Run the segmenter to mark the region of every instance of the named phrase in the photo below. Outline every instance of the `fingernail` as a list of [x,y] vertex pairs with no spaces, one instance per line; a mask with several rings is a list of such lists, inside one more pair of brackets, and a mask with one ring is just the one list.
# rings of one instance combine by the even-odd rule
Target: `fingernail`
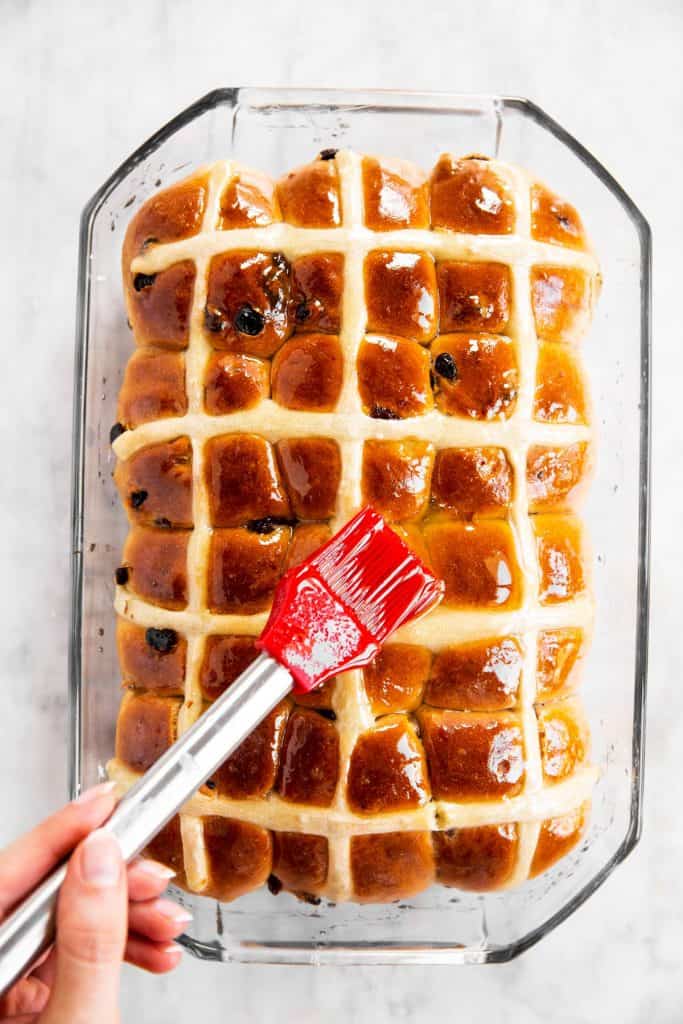
[[74,803],[81,805],[91,802],[100,798],[105,795],[113,792],[117,784],[115,781],[107,781],[90,788],[81,793]]
[[192,915],[184,907],[180,907],[175,903],[173,903],[169,900],[157,900],[154,909],[158,911],[163,917],[167,917],[170,921],[174,921],[178,924],[189,924],[192,919]]
[[184,948],[175,943],[170,943],[170,944],[162,948],[161,952],[167,954],[175,954],[181,956]]
[[167,881],[175,877],[176,873],[170,868],[156,861],[145,859],[141,859],[135,862],[135,868],[154,877],[156,879]]
[[82,846],[80,865],[83,880],[98,888],[109,888],[115,886],[120,879],[122,862],[120,847],[115,837],[103,830],[96,830],[87,837]]

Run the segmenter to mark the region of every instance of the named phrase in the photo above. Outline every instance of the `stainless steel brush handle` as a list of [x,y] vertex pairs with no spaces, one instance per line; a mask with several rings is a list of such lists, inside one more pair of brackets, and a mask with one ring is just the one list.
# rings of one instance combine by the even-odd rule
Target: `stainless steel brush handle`
[[[240,744],[292,688],[293,680],[287,669],[266,654],[261,654],[226,691],[164,754],[121,799],[104,828],[117,837],[125,860],[129,861],[140,852],[197,789]],[[56,869],[12,914],[0,927],[0,994],[25,973],[40,954],[46,950],[54,939],[55,911],[58,892],[66,873],[66,863]]]

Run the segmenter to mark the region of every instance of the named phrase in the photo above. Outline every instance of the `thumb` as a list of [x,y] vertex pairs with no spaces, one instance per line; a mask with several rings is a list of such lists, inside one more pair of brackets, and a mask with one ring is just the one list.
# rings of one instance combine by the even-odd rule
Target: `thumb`
[[126,872],[117,840],[104,830],[97,830],[88,836],[71,857],[66,878],[60,892],[57,911],[56,966],[55,983],[42,1020],[46,1024],[91,1024],[95,1020],[100,1024],[115,1024],[118,1020],[118,998],[120,970],[127,932],[127,895]]

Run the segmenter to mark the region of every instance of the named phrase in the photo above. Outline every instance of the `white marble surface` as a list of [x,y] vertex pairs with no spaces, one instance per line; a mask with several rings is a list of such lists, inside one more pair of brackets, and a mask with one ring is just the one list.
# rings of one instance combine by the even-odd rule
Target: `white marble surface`
[[0,295],[2,299],[0,427],[3,449],[3,485],[0,518],[2,712],[0,716],[1,839],[9,838],[62,801],[65,795],[66,666],[72,353],[78,213],[87,197],[122,159],[168,117],[214,86],[237,84],[355,85],[513,93],[532,97],[566,125],[615,172],[651,219],[656,238],[654,603],[645,838],[635,853],[591,901],[548,939],[513,965],[475,969],[297,969],[246,967],[215,968],[189,961],[171,978],[159,980],[125,972],[123,1020],[159,1024],[195,1018],[204,1024],[257,1019],[299,1022],[477,1019],[524,1024],[674,1022],[683,1018],[683,898],[680,885],[683,821],[675,795],[683,732],[682,663],[676,640],[679,630],[683,427],[671,413],[679,405],[683,359],[678,298],[683,218],[679,180],[683,156],[683,83],[682,68],[683,10],[679,0],[583,0],[562,4],[549,0],[433,0],[426,5],[350,0],[334,6],[302,0],[232,4],[222,0],[73,1],[1,0],[0,5],[0,225]]

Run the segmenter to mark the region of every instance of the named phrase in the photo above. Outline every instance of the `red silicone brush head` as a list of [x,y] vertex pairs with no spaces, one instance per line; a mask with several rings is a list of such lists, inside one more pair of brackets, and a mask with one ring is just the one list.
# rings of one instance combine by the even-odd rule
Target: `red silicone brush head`
[[258,645],[287,667],[295,679],[296,690],[309,691],[337,673],[366,664],[373,658],[386,638],[404,623],[434,606],[443,596],[443,583],[435,578],[374,510],[366,507],[308,560],[285,575],[277,588],[270,616]]

